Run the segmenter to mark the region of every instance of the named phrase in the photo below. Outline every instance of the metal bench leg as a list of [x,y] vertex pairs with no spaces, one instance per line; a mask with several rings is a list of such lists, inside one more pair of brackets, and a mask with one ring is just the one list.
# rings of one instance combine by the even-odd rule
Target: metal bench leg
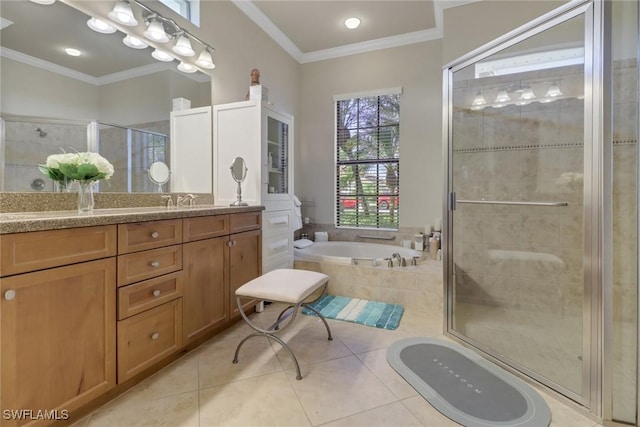
[[316,309],[313,307],[306,304],[302,304],[302,306],[314,312],[322,321],[323,322],[328,333],[328,340],[333,340],[330,328],[326,320],[322,314]]

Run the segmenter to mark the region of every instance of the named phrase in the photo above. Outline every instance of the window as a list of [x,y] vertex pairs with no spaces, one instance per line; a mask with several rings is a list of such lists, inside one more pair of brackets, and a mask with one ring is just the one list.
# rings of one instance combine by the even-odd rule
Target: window
[[336,98],[336,227],[351,227],[397,229],[399,224],[399,131],[400,89],[392,89],[379,94],[358,96],[341,96]]
[[194,25],[199,26],[199,0],[160,0],[162,3],[194,24]]

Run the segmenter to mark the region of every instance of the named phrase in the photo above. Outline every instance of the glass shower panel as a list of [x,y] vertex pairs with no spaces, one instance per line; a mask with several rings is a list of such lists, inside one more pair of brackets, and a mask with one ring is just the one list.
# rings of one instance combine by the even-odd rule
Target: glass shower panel
[[612,2],[613,31],[612,56],[612,88],[613,170],[612,215],[613,283],[612,294],[613,324],[613,376],[612,380],[613,420],[636,424],[637,370],[636,358],[637,352],[638,250],[638,231],[637,227],[638,203],[637,195],[638,147],[637,141],[638,117],[638,2]]
[[584,341],[583,328],[584,292],[583,267],[584,87],[585,19],[579,15],[483,58],[453,73],[451,126],[452,188],[456,198],[451,237],[453,256],[452,297],[450,328],[454,334],[579,401],[584,401],[583,357]]

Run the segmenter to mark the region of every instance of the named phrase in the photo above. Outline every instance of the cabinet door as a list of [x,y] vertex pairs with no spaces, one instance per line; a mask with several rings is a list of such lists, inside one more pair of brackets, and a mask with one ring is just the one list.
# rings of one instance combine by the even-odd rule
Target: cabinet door
[[[47,410],[74,410],[104,393],[115,385],[115,329],[116,263],[114,258],[110,258],[14,276],[2,279],[1,322],[1,394],[0,407],[8,409]],[[23,425],[24,421],[14,423],[3,419],[3,425]]]
[[263,110],[263,144],[265,144],[266,158],[263,158],[263,163],[266,165],[265,200],[270,201],[286,201],[290,200],[292,192],[291,188],[293,173],[291,166],[292,151],[293,120],[291,116],[276,111],[266,106]]
[[184,253],[185,277],[183,299],[183,311],[184,315],[183,328],[183,337],[186,344],[195,337],[227,322],[229,318],[228,296],[229,260],[228,236],[197,241],[184,244]]
[[[229,256],[230,273],[229,284],[230,292],[229,299],[232,319],[240,315],[237,305],[235,295],[235,290],[249,281],[261,275],[261,267],[262,265],[261,230],[255,230],[242,233],[233,234],[229,238],[230,247]],[[246,310],[257,302],[256,300],[250,300],[243,303],[243,309]]]

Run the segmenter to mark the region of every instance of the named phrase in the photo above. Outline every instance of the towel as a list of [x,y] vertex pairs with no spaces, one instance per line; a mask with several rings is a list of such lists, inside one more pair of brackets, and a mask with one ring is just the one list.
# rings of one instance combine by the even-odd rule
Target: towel
[[302,204],[298,198],[296,197],[298,196],[293,195],[293,201],[294,213],[292,223],[293,229],[294,231],[302,228],[303,225],[302,220],[301,208]]

